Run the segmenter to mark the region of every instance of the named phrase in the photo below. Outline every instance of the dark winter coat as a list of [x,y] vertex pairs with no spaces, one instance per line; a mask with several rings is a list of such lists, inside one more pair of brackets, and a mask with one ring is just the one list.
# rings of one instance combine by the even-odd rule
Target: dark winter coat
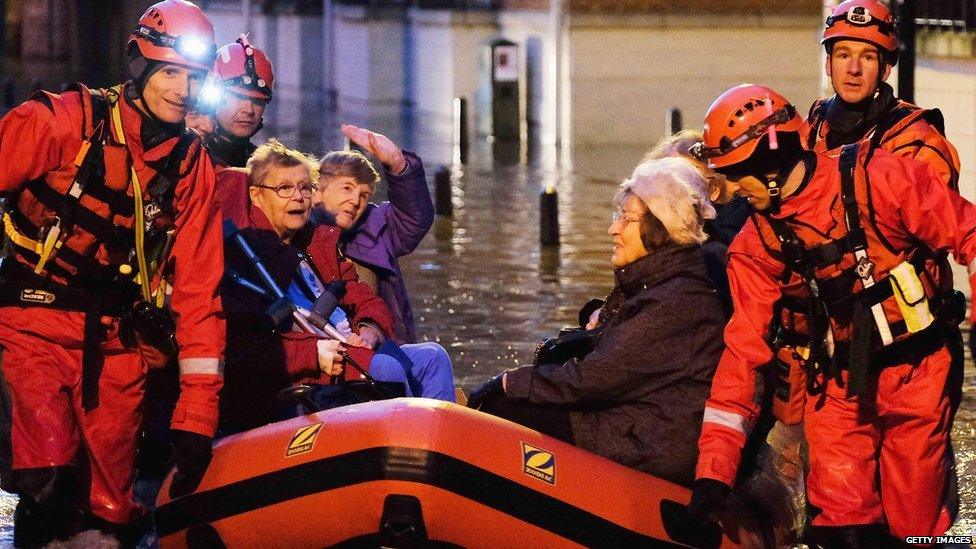
[[581,360],[516,369],[506,375],[507,397],[538,404],[569,405],[575,444],[587,450],[648,473],[688,486],[693,483],[704,404],[709,395],[711,380],[722,351],[723,312],[711,281],[707,278],[700,246],[666,246],[616,271],[617,287],[626,299],[609,319],[593,351]]
[[[220,422],[223,429],[235,431],[252,428],[273,421],[280,411],[275,396],[278,391],[296,382],[316,381],[320,376],[317,358],[316,337],[287,327],[274,332],[267,324],[265,314],[269,300],[225,278],[221,293],[227,318],[227,348],[225,354],[225,382],[220,401]],[[221,208],[223,220],[234,221],[281,289],[286,290],[297,269],[301,252],[307,255],[322,281],[345,280],[346,293],[340,302],[354,328],[360,322],[371,322],[388,335],[392,329],[392,320],[388,308],[368,287],[357,279],[355,268],[350,262],[340,259],[338,251],[339,230],[334,227],[308,225],[293,237],[290,245],[281,242],[264,213],[250,201],[246,173],[227,168],[218,174],[216,198]],[[235,271],[260,286],[264,286],[256,271],[237,246],[229,238],[224,245],[226,269]]]
[[394,339],[400,344],[413,342],[417,340],[412,311],[398,260],[402,256],[409,254],[417,247],[433,224],[434,210],[421,159],[413,153],[404,151],[408,166],[401,175],[388,175],[388,201],[378,205],[369,204],[360,222],[343,237],[343,251],[350,258],[369,267],[377,276],[377,293],[392,311],[394,318]]

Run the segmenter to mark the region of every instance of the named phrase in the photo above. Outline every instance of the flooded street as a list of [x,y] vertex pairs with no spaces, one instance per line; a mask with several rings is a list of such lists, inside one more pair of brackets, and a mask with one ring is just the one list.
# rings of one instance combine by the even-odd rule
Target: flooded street
[[[439,341],[452,355],[458,384],[467,391],[504,368],[530,364],[536,347],[542,339],[556,334],[561,327],[576,324],[577,310],[588,298],[605,296],[614,284],[609,259],[611,247],[606,231],[610,221],[610,201],[620,181],[627,176],[643,154],[643,149],[604,148],[575,151],[573,170],[556,170],[553,162],[531,161],[509,167],[493,161],[489,142],[473,137],[469,165],[453,168],[453,217],[439,217],[417,251],[402,260],[421,339]],[[954,429],[961,501],[960,517],[952,532],[969,535],[976,525],[976,425],[976,383],[971,360],[967,365],[965,396]],[[442,139],[429,133],[403,135],[400,122],[387,124],[351,119],[381,132],[417,151],[424,158],[432,188],[434,171],[441,165],[450,165],[454,154],[449,137]],[[559,192],[561,247],[545,249],[539,245],[539,193],[546,184],[554,184]],[[335,134],[323,135],[309,127],[275,126],[273,111],[262,137],[273,135],[318,155],[326,148],[341,145]],[[12,514],[15,497],[0,497],[0,546],[12,543]],[[381,188],[376,198],[383,199],[386,190]],[[282,111],[289,106],[272,105]],[[333,119],[325,127],[335,127]]]

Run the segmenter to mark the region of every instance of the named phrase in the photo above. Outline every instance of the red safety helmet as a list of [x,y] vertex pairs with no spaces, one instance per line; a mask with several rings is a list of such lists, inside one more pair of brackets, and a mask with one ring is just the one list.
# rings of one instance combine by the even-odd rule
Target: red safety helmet
[[274,77],[272,64],[265,52],[249,44],[246,33],[242,35],[236,42],[222,46],[217,52],[217,56],[212,69],[215,82],[224,88],[246,96],[268,100],[272,99]]
[[888,59],[892,65],[896,64],[899,45],[899,40],[894,19],[889,9],[878,0],[845,0],[836,6],[826,20],[821,42],[829,53],[833,43],[839,40],[855,40],[872,44],[888,54]]
[[181,65],[196,69],[209,71],[213,63],[216,50],[213,26],[201,9],[193,3],[183,0],[164,0],[149,7],[140,19],[136,27],[131,34],[128,46],[136,45],[142,57],[148,60]]
[[766,86],[743,84],[732,88],[720,95],[709,108],[705,117],[702,142],[693,152],[713,169],[725,167],[747,160],[753,155],[762,136],[768,134],[770,138],[770,148],[776,149],[776,132],[800,132],[802,121],[795,108],[781,95]]

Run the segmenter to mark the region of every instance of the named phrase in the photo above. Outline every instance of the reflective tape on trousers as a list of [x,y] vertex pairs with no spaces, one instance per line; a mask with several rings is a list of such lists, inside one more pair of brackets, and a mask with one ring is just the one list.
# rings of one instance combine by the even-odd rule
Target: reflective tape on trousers
[[224,366],[222,361],[216,358],[187,358],[179,360],[180,375],[196,374],[223,375]]

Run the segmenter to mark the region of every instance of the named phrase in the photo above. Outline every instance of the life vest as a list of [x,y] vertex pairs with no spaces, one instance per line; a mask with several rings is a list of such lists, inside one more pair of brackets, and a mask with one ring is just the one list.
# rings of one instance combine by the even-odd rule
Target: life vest
[[[920,148],[929,148],[945,162],[948,168],[947,186],[957,191],[960,165],[958,155],[954,149],[944,150],[931,144],[933,129],[941,139],[946,137],[944,117],[939,109],[924,109],[913,104],[899,99],[894,106],[882,115],[874,126],[867,129],[862,138],[868,140],[871,149],[880,148],[899,156],[905,155],[905,148],[910,150],[909,157],[916,157]],[[828,153],[826,137],[830,130],[826,118],[829,105],[832,98],[818,100],[812,105],[807,118],[808,131],[806,142],[807,149]]]
[[[98,288],[107,283],[128,284],[139,275],[139,262],[135,261],[137,235],[133,225],[138,217],[145,222],[145,238],[138,238],[154,270],[161,263],[172,234],[174,214],[173,196],[181,165],[193,141],[192,134],[186,131],[157,171],[156,178],[141,184],[141,201],[135,198],[131,155],[126,146],[117,102],[121,100],[121,88],[93,91],[78,83],[73,90],[80,94],[82,111],[82,144],[73,162],[67,162],[38,179],[29,181],[14,199],[5,219],[4,229],[16,255],[37,274],[71,286]],[[42,90],[32,98],[50,107],[62,98]],[[73,128],[64,128],[65,132],[78,131]]]
[[875,224],[866,172],[870,151],[862,142],[842,147],[840,156],[841,194],[832,206],[831,219],[839,220],[824,234],[815,227],[766,216],[753,216],[763,245],[787,266],[782,279],[783,286],[778,317],[781,343],[813,350],[814,362],[818,360],[816,349],[825,348],[826,359],[839,369],[866,367],[869,356],[923,334],[927,336],[942,329],[950,312],[951,281],[934,279],[927,267],[934,254],[925,247],[898,249],[891,245]]

